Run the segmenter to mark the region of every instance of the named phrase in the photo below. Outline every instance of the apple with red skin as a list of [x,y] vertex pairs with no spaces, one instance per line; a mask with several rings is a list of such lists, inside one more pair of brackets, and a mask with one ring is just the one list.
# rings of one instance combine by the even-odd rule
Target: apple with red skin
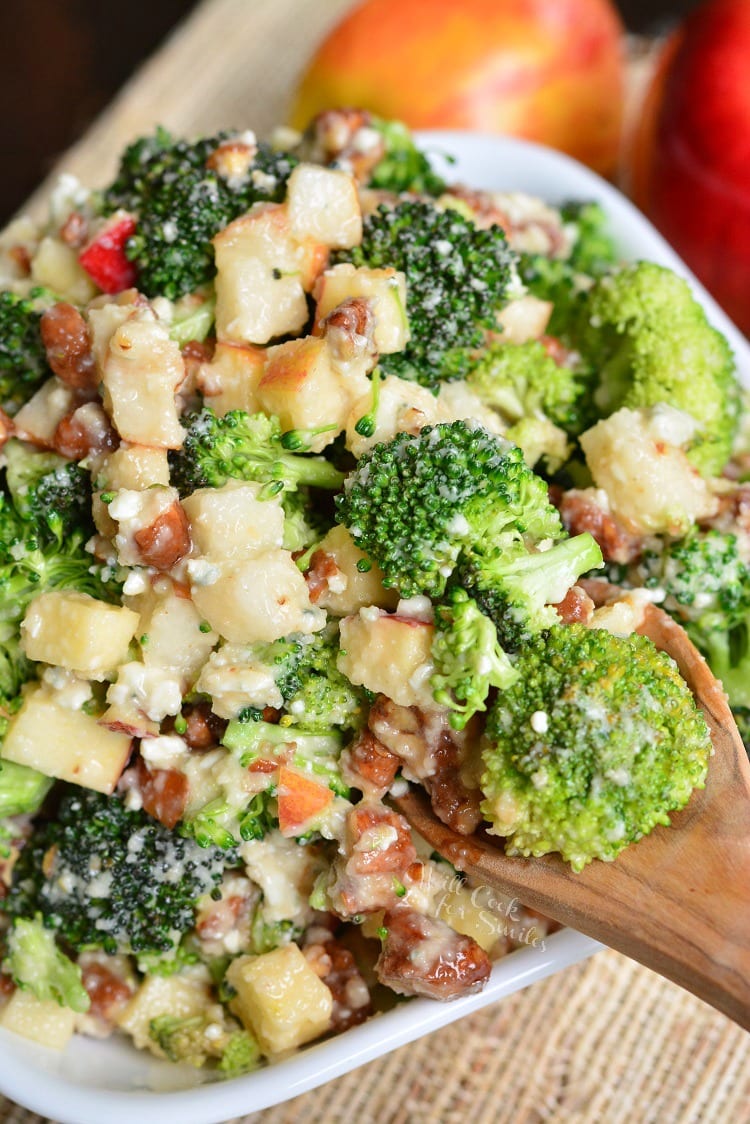
[[319,111],[338,106],[356,106],[416,128],[463,128],[516,135],[557,147],[607,175],[615,169],[619,149],[624,83],[623,27],[613,0],[364,0],[348,13],[319,47],[301,81],[292,112],[292,124],[303,129]]
[[657,68],[634,141],[631,177],[633,198],[742,329],[750,333],[750,3],[746,0],[711,0],[695,9],[667,42]]

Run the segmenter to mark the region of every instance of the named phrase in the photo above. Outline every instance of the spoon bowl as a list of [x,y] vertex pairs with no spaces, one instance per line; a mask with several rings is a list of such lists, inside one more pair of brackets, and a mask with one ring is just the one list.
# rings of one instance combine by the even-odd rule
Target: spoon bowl
[[[750,764],[722,688],[682,628],[658,607],[647,605],[639,631],[672,657],[705,714],[714,747],[705,788],[694,792],[687,806],[671,817],[671,827],[656,827],[652,833],[625,849],[613,862],[593,861],[577,874],[557,855],[529,858],[505,855],[500,839],[483,831],[461,837],[435,817],[425,793],[412,791],[394,801],[401,812],[432,847],[475,881],[518,897],[523,903],[626,954],[703,999],[741,1025],[750,1030]],[[606,600],[614,587],[592,582],[586,588],[599,601]]]

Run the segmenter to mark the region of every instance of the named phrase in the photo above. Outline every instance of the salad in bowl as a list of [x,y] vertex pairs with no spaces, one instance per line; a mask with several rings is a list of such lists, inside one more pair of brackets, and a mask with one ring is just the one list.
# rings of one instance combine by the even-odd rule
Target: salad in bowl
[[[522,143],[437,134],[425,143],[459,157],[429,159],[403,126],[344,109],[321,114],[303,136],[281,132],[267,145],[245,131],[187,142],[160,130],[128,147],[112,184],[93,193],[64,178],[42,226],[20,219],[3,235],[0,304],[1,505],[0,1028],[60,1051],[76,1036],[129,1041],[147,1056],[207,1078],[240,1078],[268,1064],[294,1065],[293,1052],[342,1032],[353,1043],[402,1018],[412,1036],[433,1024],[427,1002],[392,1008],[400,996],[451,1001],[456,1012],[491,995],[506,964],[558,939],[561,964],[594,946],[565,951],[552,922],[472,884],[416,836],[388,799],[420,783],[441,820],[468,837],[483,824],[518,855],[559,852],[575,869],[616,856],[687,803],[710,767],[711,743],[703,716],[672,661],[637,632],[644,606],[655,601],[676,616],[723,681],[739,723],[747,728],[747,628],[750,606],[750,450],[736,357],[747,363],[742,342],[644,222],[610,188],[566,159]],[[609,602],[596,607],[583,581],[598,574],[617,586]]]

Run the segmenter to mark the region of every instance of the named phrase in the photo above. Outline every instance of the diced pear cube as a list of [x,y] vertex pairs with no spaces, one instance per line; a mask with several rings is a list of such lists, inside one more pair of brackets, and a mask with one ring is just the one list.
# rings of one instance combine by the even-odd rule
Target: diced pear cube
[[200,365],[199,384],[205,403],[219,416],[223,416],[231,410],[242,410],[250,414],[259,412],[260,407],[257,398],[257,386],[264,370],[266,358],[265,351],[256,347],[246,347],[235,343],[217,342],[211,362]]
[[339,572],[329,583],[327,588],[315,603],[335,616],[345,616],[355,613],[363,606],[377,606],[383,608],[395,608],[399,598],[397,591],[383,587],[383,574],[379,567],[373,562],[368,570],[359,570],[358,565],[366,557],[356,545],[345,527],[338,525],[327,532],[316,549],[329,557]]
[[189,521],[191,538],[196,552],[203,557],[217,559],[241,557],[274,546],[282,546],[284,514],[278,498],[260,499],[261,485],[250,482],[230,481],[220,488],[201,488],[184,499],[183,506]]
[[142,490],[156,484],[169,486],[169,466],[166,448],[124,443],[114,452],[107,457],[98,476],[103,480],[106,490],[116,491],[121,489]]
[[258,386],[258,399],[263,409],[279,418],[282,429],[314,429],[320,427],[333,427],[319,435],[310,445],[312,452],[319,452],[332,441],[345,424],[351,401],[351,396],[333,362],[329,345],[325,339],[310,336],[290,341],[269,349],[267,366]]
[[217,271],[216,284],[216,326],[218,340],[247,344],[264,344],[276,337],[300,331],[307,320],[308,311],[305,293],[325,264],[328,250],[324,245],[310,241],[302,243],[292,236],[287,206],[279,204],[259,204],[219,232],[213,241]]
[[28,991],[17,989],[0,1012],[0,1027],[46,1047],[62,1051],[71,1039],[75,1030],[76,1016],[72,1010],[61,1006],[53,1000],[41,1000]]
[[205,576],[193,572],[190,576],[192,596],[198,610],[215,631],[231,643],[243,644],[280,639],[292,632],[313,633],[325,625],[325,613],[310,604],[307,583],[287,551],[272,549],[247,557],[216,561]]
[[37,596],[30,603],[21,626],[22,646],[29,659],[66,668],[86,677],[101,678],[127,658],[128,648],[138,626],[138,614],[127,608],[106,603],[89,595],[75,591],[50,591]]
[[339,670],[355,684],[363,686],[375,693],[382,693],[403,706],[435,706],[429,682],[434,669],[431,653],[435,627],[427,622],[385,613],[365,607],[355,616],[345,617],[340,626],[341,649],[338,659]]
[[319,333],[321,321],[335,308],[349,298],[364,298],[371,302],[374,319],[374,344],[379,353],[386,354],[403,350],[410,337],[406,308],[406,283],[404,274],[391,268],[373,269],[342,263],[324,271],[318,280],[314,292],[316,302],[315,332]]
[[32,686],[26,693],[21,708],[10,720],[2,748],[2,756],[19,764],[25,765],[47,775],[107,794],[112,793],[128,760],[132,741],[130,734],[107,729],[82,710],[72,710],[62,706],[51,691],[41,686]]
[[139,309],[112,333],[102,367],[102,377],[105,405],[120,436],[128,442],[168,449],[180,448],[184,439],[184,431],[179,421],[176,392],[185,377],[184,364],[178,343],[170,338],[167,328],[147,310]]
[[360,244],[362,237],[362,217],[356,185],[353,177],[343,171],[326,168],[314,164],[300,163],[293,171],[287,185],[287,201],[292,233],[298,239],[309,237],[331,248],[345,249]]
[[273,1055],[298,1047],[322,1034],[329,1028],[332,1011],[332,993],[317,975],[296,944],[291,943],[258,956],[242,956],[233,961],[227,972],[227,980],[238,992],[230,1008],[257,1038],[264,1055]]

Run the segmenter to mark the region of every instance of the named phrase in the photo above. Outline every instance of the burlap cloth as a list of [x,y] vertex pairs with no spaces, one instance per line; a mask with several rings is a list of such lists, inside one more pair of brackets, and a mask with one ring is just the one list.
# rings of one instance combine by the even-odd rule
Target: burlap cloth
[[[750,1120],[750,1037],[703,1003],[618,954],[605,950],[587,961],[282,1106],[244,1117],[243,1124],[350,1124],[424,1124],[542,1124],[748,1124]],[[291,87],[311,49],[351,0],[207,0],[130,83],[107,112],[62,162],[90,184],[105,182],[123,142],[157,122],[188,133],[228,126],[252,126],[262,135],[284,118]],[[43,1119],[0,1098],[0,1119],[7,1124],[38,1124]],[[45,188],[31,200],[36,207]]]

